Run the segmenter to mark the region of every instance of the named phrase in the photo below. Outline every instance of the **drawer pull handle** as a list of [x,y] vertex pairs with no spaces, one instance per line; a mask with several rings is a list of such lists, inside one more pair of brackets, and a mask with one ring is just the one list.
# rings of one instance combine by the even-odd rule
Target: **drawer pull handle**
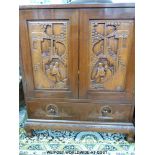
[[50,115],[56,115],[57,113],[57,107],[55,105],[49,104],[51,105],[47,105],[46,110],[46,112]]
[[101,109],[102,116],[106,116],[112,112],[111,108],[109,107],[103,107],[102,111]]

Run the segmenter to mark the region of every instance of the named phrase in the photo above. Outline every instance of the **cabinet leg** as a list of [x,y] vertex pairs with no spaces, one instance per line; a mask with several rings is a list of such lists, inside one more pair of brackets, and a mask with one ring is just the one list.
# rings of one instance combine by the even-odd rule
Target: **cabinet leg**
[[127,141],[130,142],[134,142],[134,137],[135,137],[133,133],[131,133],[127,135]]
[[26,127],[25,130],[27,134],[28,137],[32,137],[33,136],[32,133],[33,130],[29,128]]
[[30,131],[28,132],[27,133],[28,137],[32,137],[32,132]]

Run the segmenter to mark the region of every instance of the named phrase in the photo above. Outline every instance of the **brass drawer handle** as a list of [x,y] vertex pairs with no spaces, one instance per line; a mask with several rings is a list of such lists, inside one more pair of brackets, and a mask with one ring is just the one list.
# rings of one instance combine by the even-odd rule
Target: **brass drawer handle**
[[47,114],[52,115],[56,115],[58,110],[57,111],[57,107],[55,105],[51,104],[46,106],[46,110]]
[[106,116],[111,113],[112,113],[112,111],[110,107],[108,106],[104,107],[103,107],[101,111],[102,115],[102,116]]

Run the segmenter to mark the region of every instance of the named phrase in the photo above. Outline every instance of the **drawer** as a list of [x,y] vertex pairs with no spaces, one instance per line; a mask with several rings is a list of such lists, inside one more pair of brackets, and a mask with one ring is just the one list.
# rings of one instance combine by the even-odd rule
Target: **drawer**
[[28,116],[29,118],[38,119],[46,119],[51,120],[49,119],[58,120],[69,120],[88,121],[103,121],[112,122],[116,121],[123,122],[129,122],[130,118],[131,108],[132,110],[132,105],[122,104],[111,104],[91,103],[78,103],[58,102],[53,103],[49,102],[39,102],[31,101],[27,103],[28,111]]

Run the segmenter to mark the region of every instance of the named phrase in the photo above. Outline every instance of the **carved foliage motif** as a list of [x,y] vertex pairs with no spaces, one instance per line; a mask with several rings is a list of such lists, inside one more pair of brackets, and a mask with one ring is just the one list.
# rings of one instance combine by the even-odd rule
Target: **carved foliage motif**
[[132,23],[132,21],[102,20],[91,20],[90,23],[90,88],[93,89],[112,90],[119,91],[123,91],[125,82],[126,71],[128,56],[130,49],[128,49],[128,48],[130,41],[130,35],[132,28],[133,21]]
[[68,64],[68,49],[67,45],[68,31],[68,22],[66,21],[30,21],[32,22],[28,22],[29,29],[29,33],[31,45],[32,55],[32,59],[34,75],[35,87],[38,89],[46,89],[50,88],[57,89],[61,89],[68,88],[67,66]]

